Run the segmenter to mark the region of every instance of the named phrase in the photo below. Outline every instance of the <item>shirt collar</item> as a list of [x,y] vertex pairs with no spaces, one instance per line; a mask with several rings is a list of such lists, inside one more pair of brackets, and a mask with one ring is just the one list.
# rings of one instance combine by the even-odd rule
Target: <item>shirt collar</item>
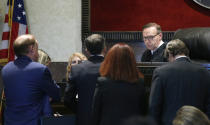
[[180,59],[178,58],[186,57],[187,59],[187,56],[178,56],[174,58],[176,59],[174,60]]
[[104,55],[102,54],[99,54],[95,55],[90,55],[90,57],[95,56],[99,56],[104,57]]

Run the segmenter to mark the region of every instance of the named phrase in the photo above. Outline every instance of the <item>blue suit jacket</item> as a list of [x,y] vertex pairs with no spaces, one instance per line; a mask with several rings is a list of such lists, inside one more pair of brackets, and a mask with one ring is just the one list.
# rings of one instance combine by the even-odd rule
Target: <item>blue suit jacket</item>
[[46,96],[50,96],[51,98],[55,100],[59,100],[60,99],[59,90],[58,86],[55,84],[51,77],[51,74],[46,66],[36,62],[34,62],[29,58],[26,56],[20,56],[13,62],[8,63],[7,65],[3,67],[2,72],[2,76],[5,92],[6,102],[6,106],[4,114],[5,121],[5,125],[36,125],[40,124],[40,119],[43,115],[43,107],[44,109],[43,101]]

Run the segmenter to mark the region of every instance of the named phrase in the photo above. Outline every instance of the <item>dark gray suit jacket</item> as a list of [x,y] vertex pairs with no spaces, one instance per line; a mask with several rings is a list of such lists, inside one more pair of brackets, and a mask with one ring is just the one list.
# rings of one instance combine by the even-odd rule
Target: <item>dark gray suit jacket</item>
[[[95,89],[97,80],[97,77],[99,77],[99,69],[100,65],[104,58],[105,57],[99,56],[91,56],[88,60],[80,64],[73,66],[71,70],[71,75],[69,80],[69,84],[67,85],[64,99],[64,103],[66,106],[76,110],[76,124],[79,125],[88,125],[90,118],[92,102]],[[78,103],[75,102],[77,93],[78,95]]]
[[209,116],[210,116],[210,75],[208,71],[199,65],[191,63],[190,59],[185,57],[180,57],[182,58],[178,58],[175,62],[171,63],[169,63],[158,68],[154,71],[152,81],[152,86],[150,96],[150,102],[149,107],[150,113],[155,119],[158,123],[160,125],[172,125],[172,121],[175,116],[177,111],[181,106],[186,105],[190,105],[194,106],[198,108]]

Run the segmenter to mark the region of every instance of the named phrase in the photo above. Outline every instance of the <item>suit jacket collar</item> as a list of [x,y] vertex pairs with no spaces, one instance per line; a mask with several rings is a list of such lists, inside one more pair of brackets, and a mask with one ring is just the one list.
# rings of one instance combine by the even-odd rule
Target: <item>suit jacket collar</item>
[[23,55],[22,56],[18,56],[16,60],[18,61],[19,60],[24,60],[30,62],[32,62],[32,59],[27,56]]
[[163,43],[162,45],[158,47],[154,52],[153,50],[153,55],[157,54],[161,52],[162,52],[163,48],[164,50],[166,46],[166,43]]
[[90,56],[88,59],[89,61],[94,62],[101,62],[105,59],[104,58],[103,56],[99,56],[95,55],[96,56]]
[[187,57],[181,57],[175,60],[176,61],[181,62],[179,61],[191,62],[191,60]]
[[14,64],[20,68],[24,68],[26,66],[33,61],[28,57],[26,56],[18,56],[18,57],[14,62]]

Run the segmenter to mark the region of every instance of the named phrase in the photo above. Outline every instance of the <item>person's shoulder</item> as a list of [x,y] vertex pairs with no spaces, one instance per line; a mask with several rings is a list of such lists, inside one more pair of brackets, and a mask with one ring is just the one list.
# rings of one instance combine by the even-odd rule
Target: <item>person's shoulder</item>
[[143,78],[139,78],[136,82],[132,83],[131,84],[139,86],[144,86],[144,79]]
[[48,67],[38,62],[31,62],[31,64],[30,65],[34,67],[41,68],[46,68]]
[[149,62],[151,57],[151,51],[148,49],[146,49],[143,53],[141,58],[141,62]]
[[11,68],[11,66],[14,66],[14,61],[12,61],[8,63],[4,66],[3,65],[2,71],[7,70],[9,68]]
[[75,65],[74,64],[71,68],[72,71],[77,71],[84,70],[84,68],[88,66],[89,62],[88,60],[85,61],[79,64]]
[[146,49],[143,53],[143,55],[150,53],[152,52],[148,49]]
[[167,42],[165,42],[157,49],[160,50],[164,51],[167,45]]
[[[196,63],[194,62],[189,63],[192,65],[192,68],[197,69],[204,72],[210,73],[207,69],[208,69],[208,66],[206,64]],[[209,64],[208,63],[208,65],[209,65]]]
[[27,69],[33,69],[35,71],[39,71],[40,73],[43,72],[49,71],[48,67],[38,62],[31,62],[27,67]]
[[109,81],[107,77],[98,77],[97,80],[96,88],[104,88],[105,84],[106,86],[108,82],[109,84]]
[[175,64],[172,62],[168,62],[154,69],[154,73],[161,73],[170,72],[171,70],[170,69],[174,68]]

